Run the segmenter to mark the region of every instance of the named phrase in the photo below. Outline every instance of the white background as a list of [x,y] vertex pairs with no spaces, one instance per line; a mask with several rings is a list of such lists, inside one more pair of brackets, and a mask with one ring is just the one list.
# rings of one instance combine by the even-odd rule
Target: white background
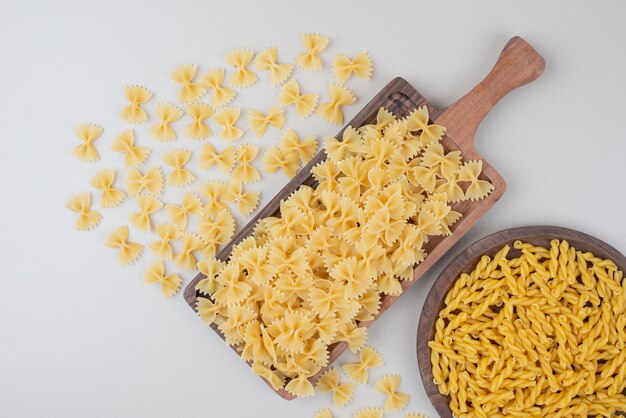
[[[126,127],[117,116],[125,102],[121,87],[132,82],[146,85],[157,94],[147,109],[162,100],[175,101],[177,86],[167,76],[177,65],[197,62],[202,70],[224,65],[222,54],[237,46],[260,50],[276,44],[281,59],[291,61],[300,50],[299,33],[319,32],[331,37],[323,74],[295,74],[308,90],[321,92],[330,78],[329,63],[336,52],[352,55],[366,48],[374,59],[375,71],[371,82],[350,80],[349,85],[361,100],[347,110],[348,119],[394,76],[404,76],[435,106],[443,108],[461,96],[487,73],[510,36],[522,35],[546,57],[547,69],[539,80],[507,96],[485,120],[476,137],[476,147],[508,181],[508,190],[499,203],[370,330],[370,342],[382,352],[387,365],[371,373],[375,379],[384,373],[401,373],[401,389],[412,394],[410,410],[437,416],[424,393],[418,373],[415,349],[416,329],[423,300],[435,276],[452,256],[479,238],[504,228],[534,224],[552,224],[583,230],[626,252],[624,161],[626,145],[626,2],[514,1],[430,2],[430,6],[413,1],[317,1],[313,2],[245,1],[110,1],[90,2],[1,0],[0,11],[0,183],[0,417],[306,417],[331,401],[327,394],[288,403],[273,394],[223,342],[191,312],[180,294],[171,300],[162,299],[157,287],[142,284],[141,274],[152,259],[148,253],[130,268],[117,265],[115,251],[102,246],[105,234],[125,220],[135,204],[129,199],[117,210],[104,210],[104,222],[91,232],[79,233],[73,227],[75,216],[63,206],[71,195],[91,189],[87,180],[99,169],[121,167],[121,157],[108,150],[114,135]],[[83,121],[103,124],[106,133],[96,142],[103,159],[97,164],[84,164],[70,155],[77,142],[72,130]],[[237,105],[266,109],[276,97],[263,75],[257,87],[240,93]],[[358,407],[382,405],[382,396],[368,387],[359,387],[355,401],[335,416],[350,417]],[[291,111],[287,115],[301,134],[330,135],[338,130],[314,116],[300,124]],[[287,180],[280,175],[267,176],[254,187],[263,191],[263,205]],[[150,164],[159,162],[156,141],[147,137],[145,125],[137,129],[138,143],[155,148]],[[278,139],[273,131],[262,140],[245,138],[264,148]],[[193,148],[197,144],[182,137],[172,146]],[[147,238],[131,230],[131,236],[147,244]],[[340,363],[355,359],[347,354]],[[185,283],[194,275],[186,272]]]

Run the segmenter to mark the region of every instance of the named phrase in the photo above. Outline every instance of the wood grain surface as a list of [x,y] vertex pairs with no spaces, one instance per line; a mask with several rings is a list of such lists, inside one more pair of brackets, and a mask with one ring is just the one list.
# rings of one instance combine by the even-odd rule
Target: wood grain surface
[[[411,286],[456,242],[466,233],[504,193],[506,186],[504,180],[497,172],[473,147],[474,135],[480,123],[492,107],[508,92],[531,81],[540,75],[545,65],[543,58],[521,38],[515,36],[507,44],[489,75],[465,96],[442,112],[433,107],[405,80],[399,77],[392,80],[346,125],[356,127],[375,122],[378,109],[383,106],[400,118],[407,116],[414,108],[428,106],[431,121],[442,124],[448,129],[441,142],[447,152],[457,150],[462,152],[464,160],[483,159],[482,179],[490,181],[494,186],[493,192],[483,200],[460,202],[452,205],[452,209],[463,214],[462,218],[452,226],[450,236],[433,237],[424,247],[428,257],[414,269],[414,280],[402,282],[403,292]],[[301,185],[316,186],[316,182],[310,171],[313,166],[326,159],[323,149],[263,208],[256,215],[216,256],[221,260],[227,260],[233,246],[251,234],[257,221],[266,217],[278,215],[280,203]],[[200,273],[187,286],[184,291],[185,300],[195,311],[198,295],[194,286],[206,276]],[[330,346],[329,365],[319,372],[323,373],[348,348],[346,343],[338,343]],[[382,298],[380,310],[373,321],[361,322],[359,326],[368,327],[394,303],[400,296],[387,296]],[[282,389],[275,392],[286,399],[294,399],[293,395]],[[211,325],[213,330],[224,340],[216,325]],[[335,137],[341,138],[345,126]]]
[[492,257],[505,245],[512,247],[507,257],[518,257],[522,252],[513,248],[513,243],[518,240],[542,247],[549,248],[551,239],[567,240],[570,245],[583,252],[590,251],[596,256],[613,260],[620,270],[626,271],[626,257],[614,248],[599,239],[575,230],[552,226],[529,226],[509,229],[492,234],[478,241],[457,255],[444,269],[435,281],[426,299],[421,313],[418,327],[417,354],[420,372],[426,392],[434,407],[442,418],[453,418],[449,405],[450,397],[440,394],[433,380],[428,342],[434,337],[436,321],[440,311],[444,306],[445,296],[452,287],[457,278],[463,273],[470,273],[475,267],[481,256],[485,254]]

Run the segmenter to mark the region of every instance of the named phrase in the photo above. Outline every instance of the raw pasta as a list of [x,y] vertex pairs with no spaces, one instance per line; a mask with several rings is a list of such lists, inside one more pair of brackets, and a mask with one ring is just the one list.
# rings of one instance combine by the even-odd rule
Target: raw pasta
[[173,224],[161,224],[156,227],[156,231],[159,238],[158,240],[149,245],[150,250],[158,257],[167,260],[171,260],[173,254],[171,245],[171,241],[179,239],[181,235],[181,229]]
[[283,105],[294,104],[298,115],[301,118],[306,118],[314,111],[318,101],[319,95],[314,93],[300,94],[300,87],[298,83],[295,79],[293,79],[285,84],[280,91],[277,98],[278,103]]
[[183,149],[177,149],[169,152],[162,157],[163,162],[174,169],[169,174],[167,178],[167,184],[174,186],[185,186],[192,182],[196,179],[195,175],[183,167],[188,162],[191,157],[191,151]]
[[201,238],[207,243],[214,247],[229,242],[234,233],[235,227],[235,220],[229,208],[224,208],[213,217],[206,215],[206,214],[201,218],[199,228]]
[[331,411],[327,408],[324,408],[320,410],[314,415],[314,418],[333,418]]
[[176,132],[170,125],[174,122],[182,118],[183,114],[183,111],[175,105],[167,103],[158,103],[155,108],[155,113],[159,121],[150,128],[150,134],[156,139],[163,141],[171,141],[176,139]]
[[386,398],[384,408],[385,413],[391,413],[396,412],[404,408],[410,399],[410,395],[397,390],[401,380],[400,375],[390,375],[382,377],[378,380],[375,386],[376,390],[386,395]]
[[335,368],[331,368],[319,377],[316,384],[316,390],[323,392],[332,392],[333,396],[333,404],[337,407],[342,407],[349,403],[353,396],[356,388],[355,384],[349,383],[340,384],[340,380],[339,371]]
[[246,216],[253,212],[258,205],[260,197],[260,191],[254,191],[244,192],[242,182],[234,181],[229,184],[222,197],[223,200],[228,203],[236,203],[238,211],[242,216]]
[[293,65],[288,63],[278,63],[277,58],[278,51],[276,47],[271,47],[258,54],[253,65],[255,69],[269,71],[269,79],[272,86],[278,86],[287,80],[290,76],[293,70]]
[[455,416],[497,417],[539,416],[548,417],[583,416],[610,417],[617,411],[626,411],[626,396],[622,393],[626,387],[626,279],[612,260],[603,259],[571,247],[568,242],[553,239],[548,248],[518,241],[513,244],[513,252],[507,244],[492,257],[483,255],[471,273],[461,274],[446,296],[444,305],[435,324],[435,336],[429,343],[433,376],[440,393],[450,396],[450,408]]
[[126,195],[123,191],[112,187],[115,180],[115,170],[103,170],[95,175],[90,182],[93,187],[101,191],[100,202],[100,207],[105,208],[109,208],[117,206],[125,199]]
[[188,215],[191,214],[199,217],[202,213],[202,202],[198,196],[190,192],[185,192],[182,201],[181,205],[169,204],[166,207],[166,211],[168,215],[170,222],[181,229],[185,229],[187,226]]
[[198,66],[194,64],[190,64],[186,65],[183,65],[179,67],[170,74],[170,78],[181,85],[181,87],[178,98],[180,102],[187,102],[197,100],[205,94],[206,90],[200,83],[193,82],[197,72]]
[[81,141],[81,144],[75,147],[72,154],[79,159],[88,162],[100,160],[100,156],[93,143],[100,137],[103,131],[103,128],[94,124],[82,124],[76,128],[76,134]]
[[236,159],[237,163],[232,174],[232,180],[244,183],[256,182],[260,180],[260,175],[257,169],[253,166],[251,164],[258,154],[258,147],[250,144],[242,144],[238,150]]
[[140,106],[149,101],[152,97],[152,92],[144,87],[136,85],[131,85],[124,88],[125,95],[129,103],[120,113],[120,117],[127,122],[132,123],[142,123],[148,120],[148,116],[145,110]]
[[208,125],[204,121],[213,115],[214,111],[211,107],[206,104],[198,102],[199,103],[191,103],[187,105],[186,111],[193,121],[184,128],[184,134],[188,137],[194,139],[204,139],[213,135],[212,131]]
[[123,153],[126,168],[139,166],[147,159],[150,154],[150,149],[135,145],[135,137],[134,130],[130,129],[122,132],[113,142],[110,150]]
[[366,51],[362,51],[355,56],[353,60],[341,54],[336,54],[333,64],[333,72],[338,81],[344,84],[350,77],[353,74],[362,79],[367,80],[371,79],[372,67],[372,63],[371,59]]
[[363,347],[360,353],[360,361],[356,363],[343,365],[344,372],[354,381],[361,384],[366,384],[368,379],[368,373],[369,369],[382,366],[383,365],[383,361],[379,353],[371,347]]
[[227,208],[227,206],[223,201],[223,197],[228,188],[228,184],[220,181],[211,181],[205,183],[200,186],[199,191],[207,200],[203,209],[205,216],[214,217],[221,211]]
[[173,259],[177,266],[185,270],[191,271],[196,269],[197,261],[194,253],[201,251],[205,245],[198,236],[189,232],[182,232],[180,239],[182,246],[181,251],[173,256]]
[[163,176],[161,168],[158,166],[154,166],[146,171],[145,175],[135,168],[130,168],[127,173],[126,182],[127,190],[130,195],[137,195],[143,190],[144,190],[156,196],[160,196],[162,194],[163,186]]
[[280,106],[273,106],[268,109],[267,115],[253,109],[248,111],[248,124],[250,128],[255,134],[258,137],[263,137],[270,125],[277,129],[282,128],[286,122],[283,110]]
[[247,66],[251,63],[254,56],[254,52],[248,49],[236,49],[226,54],[225,58],[226,62],[234,67],[235,71],[231,76],[229,80],[230,86],[237,88],[244,88],[252,85],[258,81],[257,77]]
[[301,36],[301,40],[306,50],[304,53],[302,53],[296,57],[296,64],[305,70],[310,71],[320,71],[322,68],[322,63],[319,55],[327,46],[329,41],[327,37],[317,34],[312,34],[308,33]]
[[163,203],[157,198],[147,194],[142,194],[137,196],[136,201],[139,211],[130,215],[129,222],[139,230],[148,231],[148,232],[152,230],[150,219],[150,215],[163,207]]
[[234,168],[236,157],[235,146],[230,146],[225,148],[219,153],[214,146],[210,142],[206,142],[201,150],[199,158],[199,167],[202,169],[207,169],[216,166],[224,173],[228,173]]
[[81,231],[89,230],[96,226],[102,220],[102,215],[91,209],[91,195],[88,191],[77,195],[71,198],[66,205],[68,209],[79,214],[79,216],[75,224],[77,229]]
[[166,275],[164,265],[162,261],[157,261],[149,267],[144,276],[144,282],[150,284],[159,284],[163,295],[168,299],[178,292],[182,282],[182,280],[178,274],[174,274]]
[[375,407],[368,407],[362,409],[356,413],[355,412],[354,418],[383,418],[384,414],[384,412],[383,408]]
[[301,163],[305,164],[309,162],[317,152],[317,138],[314,136],[303,138],[300,140],[297,134],[291,129],[287,129],[283,134],[279,142],[281,150],[286,154],[295,152]]
[[105,242],[105,246],[112,248],[119,248],[118,259],[119,263],[123,265],[130,264],[137,260],[142,253],[144,248],[143,244],[132,242],[128,240],[129,235],[128,226],[120,226],[107,236]]
[[405,416],[405,418],[427,418],[426,416],[420,413],[407,413]]
[[229,141],[234,141],[240,138],[244,134],[243,130],[235,126],[235,122],[236,123],[240,115],[240,108],[234,107],[230,108],[225,108],[218,112],[214,117],[215,122],[219,124],[223,128],[220,134],[220,138]]
[[215,69],[209,71],[202,76],[199,82],[200,85],[207,89],[212,90],[210,105],[215,109],[224,106],[233,100],[236,95],[235,91],[222,85],[225,73],[224,69]]
[[328,90],[329,96],[329,102],[320,103],[317,109],[318,114],[326,121],[332,124],[339,125],[343,124],[343,112],[342,107],[352,104],[356,102],[356,98],[350,90],[343,86],[337,84],[331,83]]
[[296,174],[300,167],[300,163],[296,152],[289,152],[285,153],[284,150],[276,146],[273,146],[268,148],[263,157],[263,171],[269,174],[277,172],[278,170],[282,170],[288,178],[293,178]]

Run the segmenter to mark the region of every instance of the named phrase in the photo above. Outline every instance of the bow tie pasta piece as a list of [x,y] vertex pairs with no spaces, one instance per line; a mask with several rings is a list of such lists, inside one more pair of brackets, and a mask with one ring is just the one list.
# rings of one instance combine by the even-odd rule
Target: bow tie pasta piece
[[295,396],[303,398],[309,397],[313,396],[315,392],[313,386],[310,382],[306,373],[301,373],[297,378],[290,380],[285,387],[287,391]]
[[277,360],[277,355],[276,348],[264,325],[257,320],[253,320],[246,325],[243,332],[244,348],[242,352],[242,358],[246,361],[256,360],[257,363],[268,364],[272,364],[272,362]]
[[465,195],[462,188],[458,184],[458,174],[455,174],[448,179],[444,181],[435,189],[434,193],[438,194],[443,192],[447,197],[447,201],[455,203],[460,201],[464,199]]
[[91,209],[91,194],[88,192],[84,192],[71,198],[68,202],[66,206],[70,210],[79,214],[79,216],[75,224],[77,229],[81,231],[89,230],[96,226],[100,222],[102,218],[101,214]]
[[156,231],[159,238],[158,240],[149,245],[149,248],[157,257],[168,260],[172,260],[172,252],[171,241],[179,239],[181,235],[180,229],[175,224],[161,224],[156,227]]
[[259,362],[254,362],[252,368],[253,373],[260,376],[270,384],[274,389],[278,390],[284,386],[284,377]]
[[248,111],[248,124],[250,128],[255,134],[256,136],[260,138],[264,136],[267,130],[270,125],[277,129],[282,128],[286,122],[283,110],[280,106],[273,106],[268,109],[267,115],[253,109]]
[[426,146],[433,142],[439,141],[445,132],[445,127],[435,124],[429,123],[429,114],[427,106],[423,106],[416,109],[407,117],[408,129],[411,132],[416,132],[422,145]]
[[192,118],[192,122],[184,128],[184,134],[191,139],[204,139],[213,135],[212,131],[208,125],[204,121],[211,117],[215,111],[208,105],[203,103],[191,103],[187,105],[186,110],[187,114]]
[[165,208],[171,223],[182,229],[185,229],[187,225],[187,215],[190,214],[198,216],[202,215],[202,203],[199,197],[193,193],[189,192],[185,192],[183,196],[181,205],[169,204]]
[[198,66],[194,64],[190,64],[188,65],[183,65],[179,67],[170,74],[170,78],[181,85],[181,87],[178,98],[180,102],[187,102],[196,100],[203,96],[206,92],[205,88],[199,83],[192,82],[197,73]]
[[131,214],[128,221],[139,230],[147,231],[151,231],[152,229],[149,215],[157,211],[163,207],[163,203],[158,199],[150,195],[142,194],[137,196],[136,203],[139,208],[139,212]]
[[353,74],[362,79],[367,80],[371,79],[372,67],[372,62],[370,57],[366,51],[363,51],[359,53],[352,59],[340,54],[336,54],[333,64],[333,72],[338,81],[344,84],[350,77]]
[[411,413],[407,413],[405,416],[405,418],[427,418],[426,416],[420,413],[416,413],[415,412]]
[[240,108],[234,107],[230,108],[225,108],[220,111],[215,115],[213,119],[222,127],[222,131],[220,133],[220,138],[229,141],[235,141],[243,136],[244,132],[243,130],[235,126],[235,122],[236,123],[240,115]]
[[223,173],[229,173],[233,168],[235,164],[236,155],[234,146],[225,147],[221,152],[217,152],[216,148],[210,142],[206,142],[201,150],[199,158],[199,167],[202,169],[208,169],[216,165]]
[[243,216],[247,216],[253,212],[258,205],[260,197],[260,191],[255,191],[243,192],[243,184],[237,181],[233,181],[228,186],[222,197],[223,200],[228,203],[237,203],[238,212]]
[[300,162],[298,158],[298,154],[294,152],[285,153],[281,148],[274,146],[268,148],[263,157],[263,168],[264,172],[269,174],[277,172],[278,170],[282,170],[289,179],[294,178],[300,167]]
[[152,92],[144,87],[136,85],[131,85],[124,88],[125,95],[129,103],[120,113],[120,117],[127,122],[132,123],[142,123],[148,121],[148,116],[145,110],[140,106],[149,101],[152,97]]
[[155,107],[155,113],[159,121],[150,128],[150,134],[156,139],[163,141],[172,141],[176,139],[176,132],[170,125],[174,122],[182,118],[183,114],[183,111],[175,105],[167,103],[158,103]]
[[214,109],[222,107],[232,101],[236,95],[235,91],[222,85],[224,78],[224,69],[215,69],[209,71],[202,76],[199,83],[202,86],[207,89],[212,90],[210,104]]
[[317,111],[321,118],[329,123],[336,125],[342,125],[344,117],[342,107],[356,103],[356,98],[352,92],[347,88],[337,84],[331,83],[328,90],[329,96],[329,102],[323,102],[318,106]]
[[454,151],[446,153],[443,147],[440,143],[432,143],[427,146],[422,157],[420,165],[429,168],[437,167],[439,171],[439,175],[443,178],[449,180],[459,170],[461,162],[461,155],[460,151]]
[[137,260],[142,253],[144,248],[142,244],[131,242],[128,239],[129,235],[128,226],[120,226],[107,236],[105,242],[105,246],[112,248],[119,248],[118,260],[120,264],[125,265],[130,264]]
[[215,217],[221,210],[228,208],[226,204],[222,201],[224,195],[227,191],[229,186],[227,183],[219,181],[204,182],[199,188],[199,192],[207,199],[207,201],[204,207],[204,215],[210,217]]
[[239,262],[247,271],[252,282],[258,285],[269,285],[276,275],[278,270],[269,263],[268,254],[268,247],[258,247],[244,251],[239,260]]
[[103,128],[94,124],[82,124],[77,127],[75,131],[78,138],[82,141],[80,145],[76,146],[73,151],[73,155],[79,159],[88,162],[100,160],[100,156],[93,143],[100,137],[103,131]]
[[319,377],[316,384],[316,389],[321,392],[333,392],[333,404],[337,407],[342,407],[349,403],[353,396],[356,388],[355,384],[349,383],[340,384],[340,380],[339,371],[333,367]]
[[493,191],[494,187],[492,184],[485,180],[480,180],[479,177],[482,171],[482,160],[467,161],[460,169],[458,173],[458,181],[464,181],[471,182],[465,193],[465,199],[474,200],[478,200],[482,199]]
[[354,381],[361,384],[366,384],[368,379],[368,370],[372,368],[383,366],[383,360],[379,353],[371,347],[367,346],[360,351],[360,361],[353,364],[347,364],[343,366],[344,372]]
[[344,130],[341,141],[334,137],[324,137],[324,148],[326,153],[330,159],[336,162],[340,161],[344,159],[358,155],[364,150],[360,135],[357,130],[350,126],[349,126]]
[[147,170],[144,176],[137,168],[130,168],[127,173],[126,184],[129,195],[137,195],[143,190],[144,190],[156,196],[160,196],[162,194],[163,186],[163,174],[161,168],[158,166],[154,166]]
[[336,263],[330,271],[329,276],[337,282],[344,284],[344,293],[347,298],[355,299],[365,293],[372,284],[372,279],[364,275],[358,271],[358,265],[356,257],[349,257]]
[[254,56],[254,51],[247,49],[236,49],[226,54],[225,58],[226,62],[234,67],[235,71],[229,79],[229,85],[236,88],[243,88],[248,87],[254,84],[258,81],[257,77],[247,66],[251,63]]
[[90,182],[91,185],[102,192],[100,199],[100,207],[105,208],[109,208],[117,206],[125,199],[126,195],[123,191],[112,187],[115,180],[115,170],[103,170],[95,175]]
[[274,321],[268,329],[269,333],[274,339],[279,348],[289,353],[296,354],[302,353],[305,348],[305,343],[306,339],[313,335],[315,331],[314,326],[309,315],[305,313],[294,311],[287,311],[282,317]]
[[354,416],[354,418],[383,418],[384,414],[384,412],[383,408],[375,407],[367,407],[358,411]]
[[[212,295],[214,300],[221,305],[234,305],[245,299],[250,293],[252,289],[251,287],[242,276],[242,273],[240,267],[237,263],[231,263],[221,270],[216,279],[219,288]],[[254,319],[253,315],[250,320]]]
[[216,280],[217,276],[225,266],[225,263],[214,258],[209,258],[202,261],[198,262],[197,266],[199,271],[207,277],[199,281],[195,288],[195,290],[199,291],[205,295],[212,295],[218,288],[218,284]]
[[180,239],[182,243],[182,247],[181,251],[173,256],[173,259],[177,266],[185,270],[191,271],[197,269],[197,260],[194,253],[203,250],[204,245],[201,239],[194,234],[187,232],[183,232]]
[[320,71],[322,68],[322,62],[319,55],[327,46],[329,41],[327,37],[317,34],[311,34],[310,33],[301,35],[301,41],[306,50],[304,53],[302,53],[296,57],[296,64],[306,71]]
[[251,164],[258,154],[258,147],[250,144],[243,144],[238,148],[237,159],[237,164],[232,173],[232,180],[244,183],[252,183],[260,180],[260,174],[257,169],[253,166]]
[[228,243],[234,234],[235,226],[235,220],[229,208],[224,208],[215,217],[203,216],[200,221],[199,228],[201,237],[205,242],[218,245]]
[[280,91],[277,99],[278,103],[283,105],[294,104],[296,108],[297,115],[301,118],[306,118],[314,111],[320,95],[314,93],[300,94],[300,87],[298,83],[295,79],[293,79],[285,84]]
[[367,338],[367,329],[363,327],[359,327],[353,324],[345,323],[338,325],[337,333],[335,337],[334,342],[340,342],[342,341],[347,343],[350,350],[354,353],[358,352],[364,344]]
[[164,297],[169,298],[176,294],[180,288],[182,281],[179,275],[175,274],[166,275],[164,265],[162,261],[157,261],[150,266],[144,275],[144,282],[150,284],[160,284],[161,291]]
[[290,76],[293,70],[293,65],[288,63],[279,64],[277,60],[277,54],[278,52],[276,47],[271,47],[258,54],[253,65],[255,69],[260,70],[269,71],[269,79],[272,86],[278,86],[287,80]]
[[329,408],[323,408],[316,413],[313,418],[333,418],[333,416]]
[[118,137],[112,143],[111,150],[118,152],[124,153],[125,163],[126,168],[139,166],[147,159],[151,152],[148,148],[135,145],[135,137],[133,129],[129,129],[118,135]]
[[309,291],[308,298],[312,311],[321,317],[324,318],[329,316],[335,314],[339,307],[345,304],[346,298],[344,293],[345,289],[341,282],[335,281],[326,289],[313,287]]
[[195,175],[183,167],[189,160],[192,154],[190,150],[179,149],[177,150],[173,150],[162,156],[162,159],[164,163],[173,168],[173,169],[169,174],[167,178],[167,184],[174,186],[185,186],[192,182],[196,179]]
[[303,138],[300,140],[295,132],[291,129],[287,129],[284,133],[280,140],[280,146],[283,152],[287,154],[293,152],[295,152],[299,158],[301,163],[304,164],[308,163],[316,153],[318,145],[317,144],[317,138],[314,136]]
[[383,393],[386,397],[384,408],[386,414],[396,412],[404,408],[410,400],[410,395],[397,391],[400,384],[401,378],[399,375],[388,375],[379,379],[376,383],[375,388],[378,392]]

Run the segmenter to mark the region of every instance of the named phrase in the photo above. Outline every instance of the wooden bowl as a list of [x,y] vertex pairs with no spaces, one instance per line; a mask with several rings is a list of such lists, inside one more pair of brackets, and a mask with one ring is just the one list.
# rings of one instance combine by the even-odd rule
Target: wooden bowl
[[457,255],[444,269],[434,283],[426,299],[422,310],[418,328],[417,347],[417,354],[419,367],[422,380],[429,399],[442,418],[453,418],[452,412],[449,407],[450,397],[441,395],[433,381],[432,369],[430,359],[431,351],[427,343],[433,339],[435,331],[435,323],[441,310],[444,306],[444,300],[447,293],[453,286],[457,278],[463,273],[470,273],[483,254],[493,257],[504,245],[508,245],[512,248],[507,257],[516,257],[520,255],[520,251],[513,248],[513,243],[518,240],[549,248],[551,239],[567,240],[569,244],[578,250],[591,252],[598,257],[612,259],[621,271],[626,271],[626,257],[614,248],[599,239],[575,230],[552,226],[530,226],[509,229],[494,233],[478,241]]

